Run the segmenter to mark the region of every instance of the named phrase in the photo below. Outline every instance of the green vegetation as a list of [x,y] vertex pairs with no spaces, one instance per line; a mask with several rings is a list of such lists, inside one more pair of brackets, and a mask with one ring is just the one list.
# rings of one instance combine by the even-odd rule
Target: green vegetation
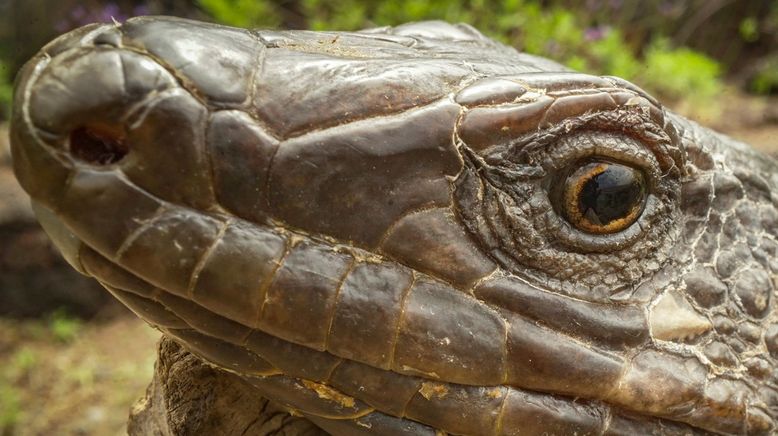
[[[778,55],[774,48],[756,62],[752,74],[749,75],[749,79],[747,85],[748,90],[754,93],[764,95],[778,93]],[[740,36],[743,40],[751,42],[757,42],[763,34],[769,34],[774,32],[778,32],[778,2],[772,2],[769,11],[761,20],[754,16],[747,17],[740,22],[739,30]]]
[[721,65],[710,58],[687,48],[670,48],[666,40],[658,39],[647,48],[644,62],[645,68],[637,74],[638,81],[649,89],[656,89],[660,94],[674,98],[685,96],[692,99],[701,104],[713,99],[722,92],[722,85],[719,79],[721,72]]
[[22,346],[10,358],[8,362],[0,372],[0,434],[13,434],[13,428],[22,420],[21,394],[20,390],[14,385],[15,381],[26,377],[31,370],[36,366],[39,357],[31,350]]
[[764,60],[761,66],[759,66],[750,83],[751,90],[758,94],[767,94],[778,90],[778,55],[775,55]]
[[[442,0],[423,1],[415,0],[397,0],[389,2],[302,0],[300,4],[302,16],[308,17],[307,26],[315,30],[331,29],[352,30],[374,26],[392,25],[412,21],[439,19],[452,22],[467,22],[490,36],[527,52],[556,60],[576,70],[602,75],[614,75],[634,81],[664,99],[677,100],[691,95],[695,104],[706,106],[712,103],[722,88],[721,75],[722,68],[717,62],[703,54],[684,47],[673,48],[665,37],[655,37],[642,52],[628,43],[621,30],[605,26],[587,27],[573,10],[559,6],[541,6],[539,1],[525,0],[478,0],[469,2]],[[200,7],[216,20],[225,24],[246,27],[271,27],[278,23],[281,12],[277,2],[240,0],[199,0]],[[752,35],[754,23],[745,23],[743,32]]]
[[13,434],[14,428],[20,419],[21,409],[18,391],[4,380],[0,378],[0,434]]
[[199,0],[200,5],[203,9],[208,11],[209,15],[219,22],[239,27],[274,27],[278,26],[280,22],[280,18],[277,12],[273,7],[272,2],[265,1],[245,0]]
[[82,321],[69,315],[65,310],[56,310],[49,317],[48,324],[50,332],[53,338],[60,342],[65,343],[73,341],[77,336],[83,327]]
[[21,320],[0,318],[0,435],[94,434],[99,435],[126,434],[127,407],[140,397],[152,376],[156,354],[154,345],[160,335],[139,319],[124,317],[104,323],[76,321],[63,312],[45,318]]
[[0,59],[0,120],[6,119],[10,116],[10,112],[12,97],[12,81],[10,67]]

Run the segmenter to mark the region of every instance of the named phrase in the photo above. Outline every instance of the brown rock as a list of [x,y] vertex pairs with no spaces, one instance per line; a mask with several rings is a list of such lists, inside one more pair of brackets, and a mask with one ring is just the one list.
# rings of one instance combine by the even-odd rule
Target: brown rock
[[327,435],[307,419],[294,417],[275,404],[261,397],[254,388],[237,376],[211,368],[167,337],[163,337],[159,345],[154,377],[145,394],[131,409],[128,430],[128,435],[164,435],[226,434],[255,435],[275,434],[288,436]]

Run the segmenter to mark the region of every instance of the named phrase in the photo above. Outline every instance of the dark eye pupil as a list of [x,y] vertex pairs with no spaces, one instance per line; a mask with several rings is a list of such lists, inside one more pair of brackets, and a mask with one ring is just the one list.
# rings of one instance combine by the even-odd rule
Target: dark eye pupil
[[579,212],[593,224],[600,225],[606,225],[615,220],[624,218],[635,208],[636,204],[642,197],[642,182],[636,177],[635,170],[621,165],[611,164],[602,172],[590,178],[583,186],[578,198]]
[[591,233],[613,233],[623,230],[636,221],[642,211],[645,200],[645,179],[642,171],[627,165],[604,161],[590,161],[583,164],[577,164],[568,175],[563,185],[559,206],[569,222],[579,229]]

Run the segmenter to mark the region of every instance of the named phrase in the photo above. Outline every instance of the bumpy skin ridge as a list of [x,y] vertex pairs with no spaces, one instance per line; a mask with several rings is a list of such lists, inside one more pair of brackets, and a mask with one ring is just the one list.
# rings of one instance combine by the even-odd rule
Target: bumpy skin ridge
[[[251,31],[164,17],[145,17],[118,26],[90,25],[51,42],[25,67],[17,84],[11,135],[15,170],[48,233],[76,269],[97,279],[130,309],[210,363],[241,376],[265,395],[334,434],[708,434],[770,434],[778,414],[773,367],[778,354],[775,302],[778,167],[774,160],[668,112],[642,90],[620,79],[573,73],[550,61],[513,51],[466,26],[429,22],[355,33]],[[649,196],[638,221],[619,232],[598,236],[578,230],[564,219],[551,193],[569,167],[597,156],[638,167],[647,175]],[[84,130],[102,139],[85,142],[73,133]]]

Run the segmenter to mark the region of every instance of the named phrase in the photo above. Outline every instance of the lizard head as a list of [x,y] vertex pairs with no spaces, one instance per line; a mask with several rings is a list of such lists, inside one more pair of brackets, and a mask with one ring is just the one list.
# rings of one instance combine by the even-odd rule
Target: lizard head
[[431,22],[354,33],[250,31],[157,16],[82,28],[51,42],[24,68],[17,83],[11,134],[16,175],[31,197],[43,226],[75,269],[92,276],[140,316],[211,363],[241,376],[265,395],[336,433],[369,428],[376,433],[537,434],[770,433],[778,416],[775,368],[778,346],[774,289],[778,263],[778,166],[774,160],[667,111],[648,94],[622,79],[582,74],[495,43],[468,27]]

